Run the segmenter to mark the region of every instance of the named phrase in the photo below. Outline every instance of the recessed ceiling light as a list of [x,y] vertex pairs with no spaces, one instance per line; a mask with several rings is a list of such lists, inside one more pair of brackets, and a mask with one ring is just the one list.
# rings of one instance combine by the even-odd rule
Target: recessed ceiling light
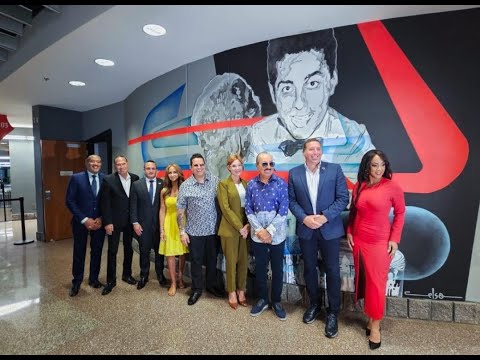
[[153,36],[161,36],[166,34],[166,29],[163,27],[159,25],[155,24],[148,24],[143,27],[143,31],[147,34]]
[[95,59],[95,63],[101,66],[107,66],[105,67],[113,66],[116,64],[112,61],[111,60],[98,58],[99,59]]
[[73,86],[85,86],[86,84],[84,82],[80,81],[69,81],[69,84]]

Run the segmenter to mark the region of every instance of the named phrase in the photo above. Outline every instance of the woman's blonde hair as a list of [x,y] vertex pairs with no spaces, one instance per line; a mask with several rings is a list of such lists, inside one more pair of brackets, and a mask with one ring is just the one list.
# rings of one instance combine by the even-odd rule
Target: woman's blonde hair
[[243,166],[243,158],[238,154],[230,154],[227,158],[227,166],[230,166],[234,161],[239,160],[242,164]]

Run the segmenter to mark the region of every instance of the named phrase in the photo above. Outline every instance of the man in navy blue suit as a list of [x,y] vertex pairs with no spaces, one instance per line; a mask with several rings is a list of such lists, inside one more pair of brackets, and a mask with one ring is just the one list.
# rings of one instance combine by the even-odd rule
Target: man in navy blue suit
[[71,178],[69,182],[66,194],[66,205],[73,215],[71,222],[74,241],[72,275],[73,275],[72,286],[69,293],[70,296],[77,296],[84,276],[84,269],[88,235],[90,234],[90,243],[91,253],[90,262],[89,285],[96,289],[105,286],[99,282],[98,278],[100,270],[102,250],[105,236],[105,231],[102,224],[99,202],[101,194],[101,185],[103,181],[103,175],[99,173],[101,166],[101,158],[97,155],[89,155],[85,161],[86,167],[86,171],[74,174]]
[[288,187],[289,199],[289,208],[297,220],[296,230],[304,261],[304,275],[306,286],[310,301],[310,305],[303,317],[303,321],[308,324],[312,323],[320,312],[321,304],[319,297],[317,267],[318,251],[320,250],[325,266],[328,302],[325,335],[330,338],[336,337],[338,333],[337,317],[340,307],[340,290],[341,284],[340,275],[339,256],[340,240],[345,233],[340,213],[348,207],[349,195],[344,174],[338,164],[321,162],[322,150],[321,140],[315,138],[311,138],[306,140],[303,146],[303,154],[305,158],[305,164],[297,166],[289,171]]
[[157,178],[157,168],[156,163],[152,160],[147,160],[144,164],[144,176],[132,184],[129,206],[130,206],[130,220],[133,225],[134,236],[138,239],[140,254],[140,278],[137,284],[137,289],[141,289],[145,286],[149,279],[151,248],[154,252],[155,270],[160,286],[166,286],[167,280],[163,274],[164,264],[164,255],[159,254],[160,237],[159,214],[161,199],[160,195],[163,185],[163,180]]

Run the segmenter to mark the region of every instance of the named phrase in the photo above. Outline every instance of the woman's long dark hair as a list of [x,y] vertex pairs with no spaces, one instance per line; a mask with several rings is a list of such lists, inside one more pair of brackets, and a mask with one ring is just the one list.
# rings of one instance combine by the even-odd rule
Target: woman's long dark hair
[[164,169],[166,170],[165,174],[164,183],[164,187],[166,190],[163,195],[163,199],[165,202],[166,197],[171,194],[173,186],[173,184],[168,175],[169,168],[173,167],[177,172],[178,174],[178,180],[177,178],[178,184],[178,189],[180,186],[184,181],[184,177],[183,173],[181,169],[177,164],[173,163],[174,164],[170,164]]
[[371,161],[377,154],[385,164],[385,171],[382,177],[389,179],[391,179],[393,174],[391,169],[390,164],[386,155],[383,151],[377,149],[373,149],[364,154],[362,158],[357,176],[358,185],[357,186],[356,193],[355,202],[352,201],[352,205],[355,206],[358,200],[360,194],[360,190],[362,183],[366,182],[367,184],[369,181]]

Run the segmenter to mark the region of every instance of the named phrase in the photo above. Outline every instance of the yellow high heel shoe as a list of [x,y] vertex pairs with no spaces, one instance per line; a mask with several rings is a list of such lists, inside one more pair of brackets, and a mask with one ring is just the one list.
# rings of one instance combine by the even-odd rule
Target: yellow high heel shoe
[[176,293],[176,285],[172,284],[168,290],[168,295],[170,296],[174,296]]

